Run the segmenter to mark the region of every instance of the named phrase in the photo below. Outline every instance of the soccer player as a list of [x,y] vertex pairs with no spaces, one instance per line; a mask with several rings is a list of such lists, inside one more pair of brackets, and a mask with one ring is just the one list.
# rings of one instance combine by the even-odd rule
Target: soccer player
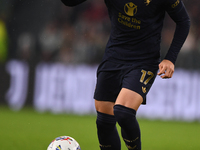
[[[123,139],[126,145],[129,150],[141,150],[140,128],[136,118],[136,112],[141,104],[146,104],[146,96],[152,85],[157,74],[164,79],[171,78],[174,72],[174,66],[179,52],[189,32],[190,22],[188,14],[181,0],[104,0],[107,7],[111,23],[111,32],[109,40],[106,47],[103,59],[97,70],[97,82],[94,96],[97,113],[97,118],[96,122],[97,126],[97,132],[101,150],[121,150],[121,146],[119,136],[116,127],[116,121],[120,126]],[[165,57],[161,62],[160,60],[160,51],[161,33],[164,18],[166,11],[176,24],[173,40]],[[75,6],[87,0],[62,0],[63,3],[68,6]]]

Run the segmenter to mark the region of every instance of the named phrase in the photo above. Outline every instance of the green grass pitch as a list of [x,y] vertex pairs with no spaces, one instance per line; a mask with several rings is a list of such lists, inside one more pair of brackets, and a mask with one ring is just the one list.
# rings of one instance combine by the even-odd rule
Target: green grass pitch
[[[78,141],[80,145],[82,150],[99,150],[97,138],[96,133],[95,123],[95,119],[96,119],[94,115],[86,115],[82,116],[66,114],[57,114],[57,115],[49,113],[39,113],[30,108],[25,108],[18,112],[14,112],[5,107],[1,106],[0,109],[0,150],[46,150],[50,142],[55,138],[62,135],[68,135],[74,138]],[[200,122],[194,122],[166,121],[138,119],[141,128],[142,142],[142,150],[200,150]],[[123,142],[122,143],[122,150],[127,150]]]

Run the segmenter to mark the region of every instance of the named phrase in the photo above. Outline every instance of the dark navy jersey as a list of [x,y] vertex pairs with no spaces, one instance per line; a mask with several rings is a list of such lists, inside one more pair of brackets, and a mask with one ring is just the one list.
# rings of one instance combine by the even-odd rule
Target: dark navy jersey
[[[111,32],[109,40],[106,47],[105,54],[103,59],[123,63],[134,63],[132,62],[147,63],[158,64],[160,56],[161,31],[163,26],[163,22],[166,11],[176,24],[176,28],[171,46],[169,48],[168,52],[164,58],[167,59],[174,63],[175,63],[178,54],[187,36],[189,31],[190,23],[189,17],[181,0],[104,0],[108,10],[109,15],[111,22]],[[68,6],[75,6],[87,0],[62,0],[63,3]]]
[[[140,62],[155,63],[159,61],[160,55],[161,29],[162,31],[164,17],[166,12],[168,12],[172,18],[174,14],[174,22],[179,22],[181,17],[182,17],[181,21],[188,24],[189,19],[184,7],[183,3],[179,0],[105,0],[106,6],[107,6],[112,27],[110,38],[107,45],[104,57],[104,59],[109,60],[120,62]],[[181,36],[182,42],[177,48],[171,50],[179,51],[187,35],[187,29],[185,29],[186,34],[182,38]],[[181,39],[175,39],[179,41]],[[170,60],[173,62],[176,60]],[[173,57],[172,55],[168,57]]]

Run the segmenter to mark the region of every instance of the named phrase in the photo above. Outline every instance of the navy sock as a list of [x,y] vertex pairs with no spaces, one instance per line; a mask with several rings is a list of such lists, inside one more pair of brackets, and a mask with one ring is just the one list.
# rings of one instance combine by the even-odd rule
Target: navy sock
[[141,145],[140,130],[139,125],[136,118],[136,111],[134,109],[128,108],[124,106],[120,105],[115,105],[114,108],[114,112],[116,120],[120,126],[121,128],[122,136],[125,142],[128,149],[131,150],[141,150]]
[[112,115],[105,114],[103,113],[97,112],[97,118],[96,122],[97,128],[97,132],[100,145],[100,149],[103,150],[121,150],[121,144],[119,136],[117,130],[116,125],[116,121],[114,116]]

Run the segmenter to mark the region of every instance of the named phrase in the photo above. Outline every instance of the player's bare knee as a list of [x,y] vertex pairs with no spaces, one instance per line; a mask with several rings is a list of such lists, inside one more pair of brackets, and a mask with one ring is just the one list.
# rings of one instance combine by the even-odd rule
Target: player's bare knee
[[113,102],[101,101],[95,100],[95,107],[97,111],[103,113],[111,115],[114,115],[113,110],[114,103]]

